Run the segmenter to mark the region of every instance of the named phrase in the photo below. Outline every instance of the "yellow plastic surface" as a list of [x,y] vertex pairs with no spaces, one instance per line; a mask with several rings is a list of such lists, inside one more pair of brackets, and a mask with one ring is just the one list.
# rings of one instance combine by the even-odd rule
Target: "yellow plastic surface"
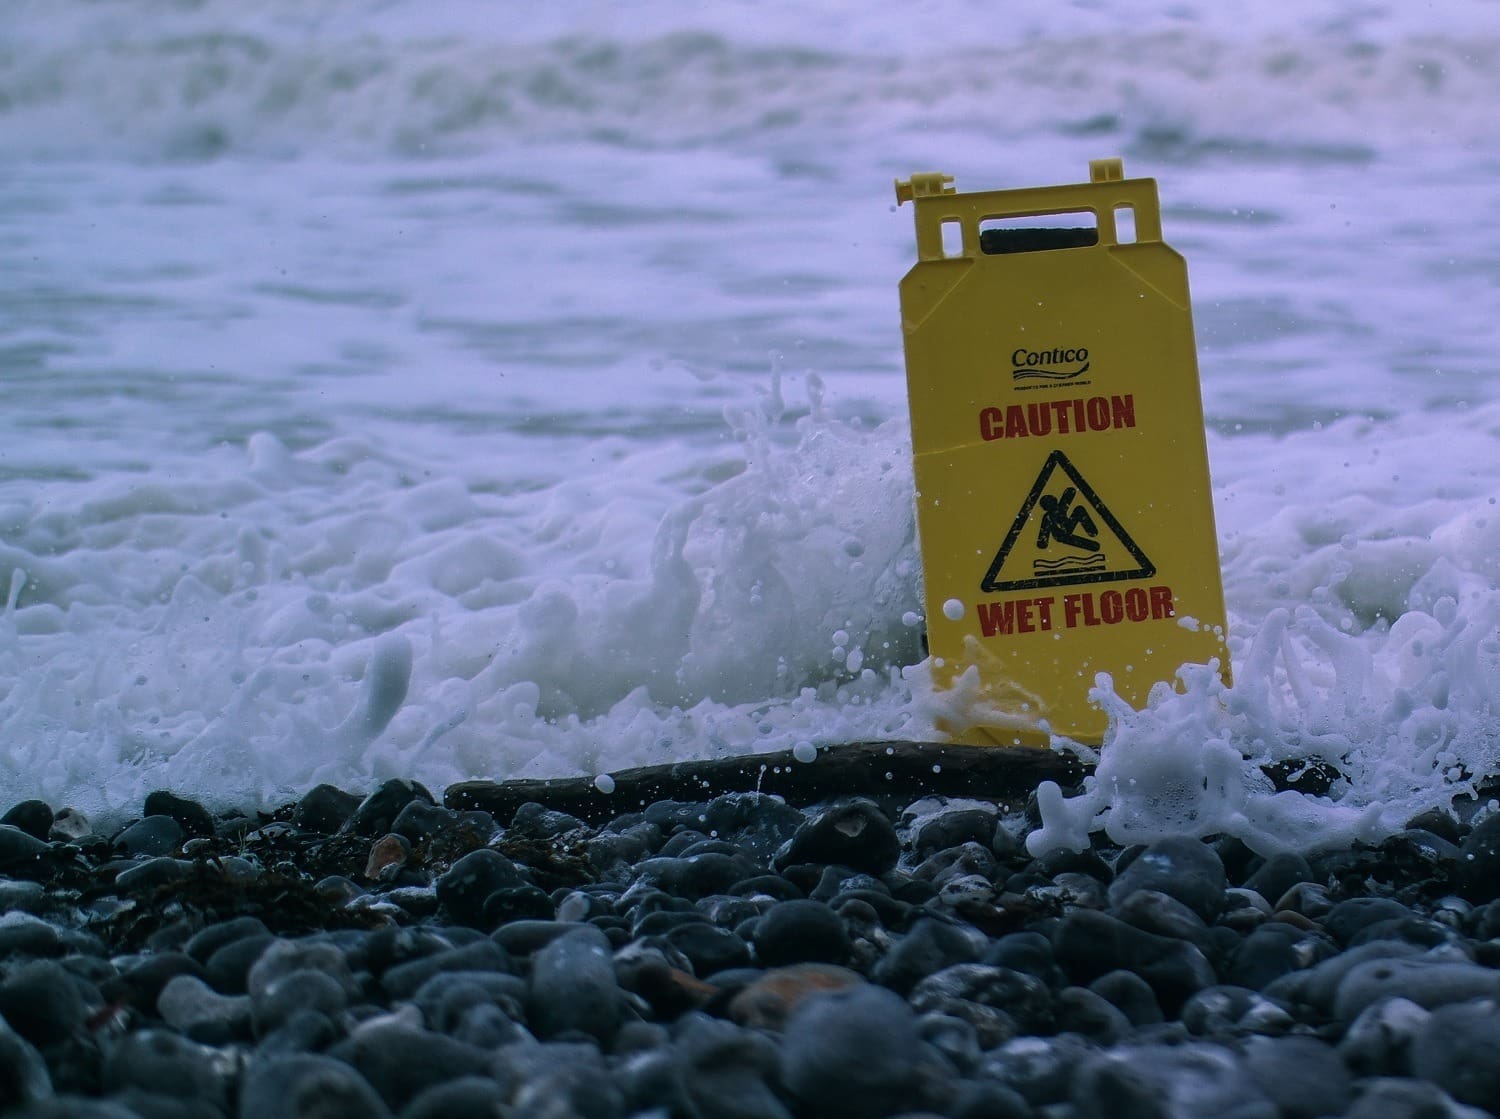
[[[929,646],[938,688],[951,690],[972,665],[980,682],[971,722],[945,727],[957,740],[977,744],[1045,745],[1048,732],[1097,745],[1107,720],[1086,698],[1098,672],[1109,672],[1121,697],[1140,708],[1157,681],[1172,681],[1181,663],[1217,660],[1227,678],[1226,628],[1186,266],[1163,241],[1156,181],[1124,178],[1120,159],[1093,161],[1089,184],[954,194],[950,177],[927,173],[897,184],[897,202],[914,202],[918,262],[900,283]],[[993,253],[980,251],[982,222],[1083,212],[1097,220],[1097,244]],[[1116,213],[1127,206],[1133,214],[1134,241],[1118,243]]]

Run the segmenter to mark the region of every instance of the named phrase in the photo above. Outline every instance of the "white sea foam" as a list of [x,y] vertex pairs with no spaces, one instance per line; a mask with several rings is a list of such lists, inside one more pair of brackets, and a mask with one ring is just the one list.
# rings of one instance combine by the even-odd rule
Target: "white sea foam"
[[[690,756],[824,749],[857,739],[932,738],[943,706],[925,666],[895,283],[912,258],[910,214],[891,209],[890,178],[926,167],[958,172],[962,189],[1077,179],[1089,158],[1124,153],[1128,171],[1160,178],[1167,238],[1190,260],[1230,624],[1233,686],[1198,671],[1136,713],[1096,688],[1114,723],[1092,788],[1073,802],[1047,791],[1037,849],[1079,842],[1097,827],[1128,840],[1171,830],[1232,831],[1263,850],[1375,834],[1493,774],[1500,650],[1497,363],[1500,213],[1494,206],[1495,6],[1399,7],[1330,0],[1248,13],[1220,5],[1015,4],[976,39],[971,5],[690,7],[559,5],[498,27],[489,4],[317,0],[287,12],[231,2],[12,0],[0,49],[0,235],[9,263],[0,284],[0,802],[31,795],[119,818],[161,785],[225,806],[269,805],[325,780],[356,788],[398,773],[438,787],[469,776],[592,774]],[[1264,765],[1323,760],[1344,775],[1323,799],[1272,791]]]

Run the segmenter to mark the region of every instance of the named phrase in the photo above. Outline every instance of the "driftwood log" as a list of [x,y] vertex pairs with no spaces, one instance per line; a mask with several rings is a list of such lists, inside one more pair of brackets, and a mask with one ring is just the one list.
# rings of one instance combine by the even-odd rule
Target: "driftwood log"
[[927,794],[980,798],[1003,804],[1020,803],[1043,781],[1054,780],[1065,786],[1078,782],[1087,770],[1073,757],[1043,749],[962,746],[953,744],[901,742],[873,742],[819,747],[815,761],[799,762],[790,751],[639,767],[610,774],[608,779],[589,777],[461,782],[446,788],[444,805],[457,810],[484,810],[507,822],[522,803],[536,802],[595,824],[661,800],[702,801],[724,793],[757,791],[778,796],[800,808],[832,797],[854,795],[909,802]]

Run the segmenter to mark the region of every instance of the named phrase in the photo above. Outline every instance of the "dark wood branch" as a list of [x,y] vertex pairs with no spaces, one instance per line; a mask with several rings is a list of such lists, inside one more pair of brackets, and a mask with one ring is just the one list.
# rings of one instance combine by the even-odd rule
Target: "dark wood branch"
[[837,796],[860,795],[906,802],[931,794],[985,799],[1002,803],[1021,802],[1041,781],[1054,780],[1066,786],[1078,782],[1087,770],[1076,758],[1043,749],[963,746],[952,744],[900,742],[866,742],[818,748],[816,761],[797,762],[790,751],[641,767],[612,773],[613,791],[601,792],[593,777],[462,782],[447,787],[443,801],[450,809],[487,811],[505,823],[524,802],[534,801],[596,824],[660,800],[702,801],[727,792],[758,791],[779,796],[798,808]]

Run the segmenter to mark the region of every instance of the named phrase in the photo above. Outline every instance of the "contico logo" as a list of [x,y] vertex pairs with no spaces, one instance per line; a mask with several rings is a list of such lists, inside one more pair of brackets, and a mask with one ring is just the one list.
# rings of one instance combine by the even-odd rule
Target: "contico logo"
[[1064,347],[1035,351],[1020,347],[1013,351],[1011,358],[1013,367],[1012,376],[1014,381],[1065,382],[1074,380],[1089,370],[1089,350],[1085,347],[1072,348]]

